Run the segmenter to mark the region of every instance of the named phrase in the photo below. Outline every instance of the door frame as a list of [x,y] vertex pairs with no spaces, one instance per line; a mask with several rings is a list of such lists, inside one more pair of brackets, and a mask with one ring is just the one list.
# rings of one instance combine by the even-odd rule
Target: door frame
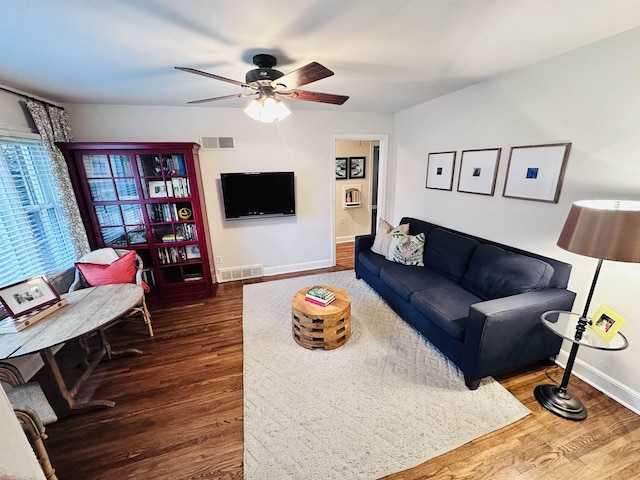
[[[362,133],[358,134],[331,134],[331,161],[329,162],[331,170],[331,178],[335,179],[336,140],[364,141],[379,141],[379,147],[378,188],[378,216],[386,219],[387,193],[387,172],[388,166],[389,134],[371,134]],[[331,262],[334,267],[336,264],[336,251],[335,247],[336,243],[336,217],[335,213],[336,207],[336,186],[334,180],[331,184],[331,216]]]

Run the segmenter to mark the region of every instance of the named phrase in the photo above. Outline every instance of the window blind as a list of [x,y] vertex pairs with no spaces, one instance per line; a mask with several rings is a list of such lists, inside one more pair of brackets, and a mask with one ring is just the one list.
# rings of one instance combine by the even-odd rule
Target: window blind
[[69,225],[62,207],[62,198],[54,178],[51,161],[42,141],[0,137],[0,244],[2,248],[2,258],[0,262],[0,287],[8,285],[41,274],[51,275],[70,267],[76,259],[70,235]]

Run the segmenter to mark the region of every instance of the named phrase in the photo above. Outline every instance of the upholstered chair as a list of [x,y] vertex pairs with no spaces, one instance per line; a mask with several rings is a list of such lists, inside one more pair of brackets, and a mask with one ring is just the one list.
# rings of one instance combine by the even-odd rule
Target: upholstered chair
[[57,479],[44,443],[47,436],[45,432],[45,426],[57,421],[57,417],[40,386],[37,382],[25,382],[19,370],[12,364],[0,362],[0,380],[10,402],[26,436],[29,441],[40,464],[46,478],[50,480]]
[[[148,285],[143,281],[142,274],[144,266],[141,258],[134,250],[103,248],[92,251],[80,258],[76,265],[75,279],[69,288],[69,292],[92,286],[119,283],[135,283],[142,286],[146,293],[149,289]],[[149,335],[153,337],[153,331],[150,314],[146,305],[144,294],[141,303],[122,318],[128,319],[138,314],[141,315],[149,331]]]

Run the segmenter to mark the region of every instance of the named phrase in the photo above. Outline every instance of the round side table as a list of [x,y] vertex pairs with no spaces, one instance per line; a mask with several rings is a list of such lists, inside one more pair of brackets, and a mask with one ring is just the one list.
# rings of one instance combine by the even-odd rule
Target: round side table
[[628,341],[620,331],[608,342],[587,327],[580,339],[576,340],[576,329],[582,317],[576,313],[555,310],[546,312],[541,317],[542,323],[555,334],[571,342],[572,346],[563,377],[561,385],[550,384],[540,385],[535,388],[534,393],[535,397],[543,407],[555,414],[571,420],[584,420],[587,415],[587,410],[581,401],[567,390],[568,383],[579,346],[583,346],[603,350],[622,350],[628,347]]
[[333,286],[324,286],[335,293],[335,300],[325,307],[319,306],[305,300],[305,296],[310,287],[299,290],[292,298],[292,332],[295,342],[307,349],[322,348],[328,351],[342,346],[351,337],[351,300],[348,292]]

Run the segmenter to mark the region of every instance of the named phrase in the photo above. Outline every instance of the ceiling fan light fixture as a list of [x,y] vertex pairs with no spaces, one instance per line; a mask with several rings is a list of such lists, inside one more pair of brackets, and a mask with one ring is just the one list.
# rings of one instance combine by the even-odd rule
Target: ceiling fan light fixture
[[271,96],[267,96],[252,100],[244,110],[247,115],[253,119],[265,123],[270,123],[277,119],[281,121],[287,117],[291,112],[282,101]]

